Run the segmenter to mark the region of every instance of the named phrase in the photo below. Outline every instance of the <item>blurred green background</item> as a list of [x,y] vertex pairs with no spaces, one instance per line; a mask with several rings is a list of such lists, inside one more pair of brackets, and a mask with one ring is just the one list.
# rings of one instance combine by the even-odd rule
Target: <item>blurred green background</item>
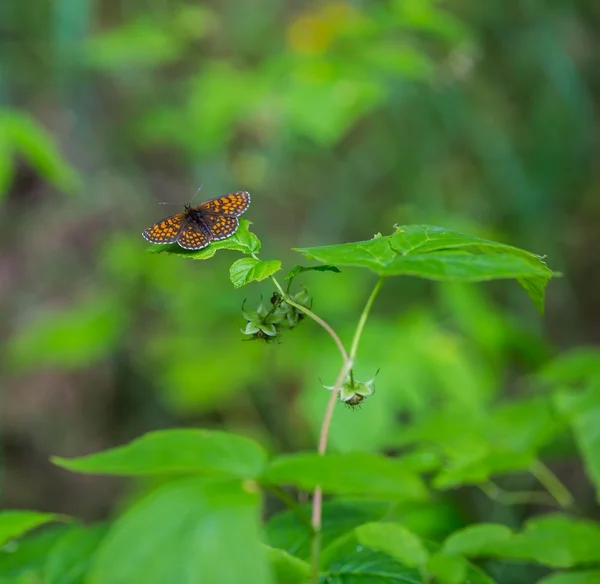
[[[0,187],[1,489],[3,506],[70,513],[86,519],[104,518],[123,489],[121,482],[68,474],[47,462],[50,455],[76,456],[120,444],[152,429],[181,426],[219,427],[255,437],[275,452],[313,449],[328,393],[319,384],[332,385],[340,364],[335,345],[314,323],[306,321],[276,344],[242,341],[242,301],[252,305],[273,292],[269,283],[233,290],[227,268],[239,255],[223,251],[206,263],[149,253],[140,231],[172,210],[157,201],[188,202],[202,183],[197,201],[234,190],[248,190],[254,199],[246,216],[263,243],[263,259],[282,259],[287,270],[303,259],[289,248],[360,240],[391,232],[394,224],[429,223],[495,239],[547,255],[548,265],[566,276],[550,283],[544,319],[515,282],[463,287],[400,279],[387,281],[364,334],[355,371],[359,379],[370,379],[380,367],[376,393],[360,410],[336,409],[331,450],[380,450],[398,444],[405,429],[432,410],[449,408],[457,426],[505,397],[526,393],[526,378],[565,349],[600,342],[600,173],[598,140],[600,83],[600,6],[596,0],[485,2],[479,0],[281,3],[269,0],[215,2],[49,0],[0,2]],[[300,276],[314,300],[313,307],[348,341],[375,277],[349,269]],[[421,518],[433,533],[451,529],[459,522],[494,519],[495,507],[467,488],[452,494],[441,507]],[[594,493],[576,456],[567,444],[552,467],[587,509]]]

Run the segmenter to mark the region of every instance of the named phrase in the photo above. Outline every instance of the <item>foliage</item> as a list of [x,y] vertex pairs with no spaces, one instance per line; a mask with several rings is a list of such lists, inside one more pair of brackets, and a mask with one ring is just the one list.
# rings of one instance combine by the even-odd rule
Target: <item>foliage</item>
[[[582,584],[600,579],[598,524],[592,498],[600,500],[599,415],[600,352],[593,345],[562,353],[549,343],[572,347],[597,330],[594,276],[598,175],[592,161],[597,13],[591,0],[543,7],[494,3],[402,0],[360,5],[336,2],[284,7],[270,3],[199,6],[184,2],[122,7],[58,0],[33,19],[24,2],[3,14],[0,98],[12,105],[0,110],[0,193],[6,253],[2,263],[3,331],[3,466],[8,504],[40,498],[39,509],[76,508],[78,517],[104,516],[115,495],[96,478],[71,473],[124,477],[128,490],[107,522],[87,524],[55,514],[19,510],[0,513],[0,582],[299,582],[314,581],[316,559],[321,582],[405,582]],[[147,191],[177,201],[199,181],[212,189],[247,188],[254,193],[255,225],[268,233],[263,247],[244,219],[235,235],[196,253],[161,245],[144,254],[138,232],[154,211]],[[543,332],[532,306],[514,283],[469,284],[515,278],[541,313],[552,272],[542,257],[493,239],[547,252],[568,278],[550,291],[548,325]],[[30,443],[62,468],[23,477],[10,452]],[[310,452],[332,399],[340,401],[327,432],[328,455]],[[283,239],[317,264],[297,266],[292,254],[270,260]],[[373,278],[380,278],[355,331],[350,321]],[[342,345],[341,363],[317,324],[330,326]],[[243,303],[238,289],[252,283],[262,294]],[[173,429],[141,434],[149,429],[198,424],[208,429]],[[212,262],[182,262],[175,255]],[[307,248],[320,242],[357,241]]]
[[[105,475],[152,476],[162,479],[159,486],[142,495],[106,528],[86,532],[76,525],[45,552],[46,560],[33,570],[51,580],[72,565],[79,582],[196,582],[205,579],[215,583],[245,581],[272,583],[331,581],[384,581],[398,577],[410,582],[487,583],[494,581],[469,562],[480,557],[526,561],[553,568],[576,568],[600,562],[600,524],[561,513],[549,513],[530,520],[517,532],[502,524],[475,524],[454,530],[435,545],[380,508],[348,523],[346,513],[322,525],[321,496],[362,497],[362,504],[427,503],[435,490],[477,483],[490,497],[552,499],[567,510],[573,502],[570,494],[540,461],[541,449],[570,423],[588,461],[591,479],[596,479],[595,426],[588,413],[598,395],[596,355],[589,351],[583,359],[573,354],[542,370],[538,378],[547,387],[559,380],[554,401],[542,395],[473,412],[470,418],[452,416],[447,411],[434,412],[389,441],[408,448],[403,455],[391,456],[357,452],[325,454],[321,444],[318,452],[270,456],[253,440],[225,432],[186,429],[155,431],[121,447],[74,459],[55,457],[52,461],[70,471]],[[270,335],[266,323],[278,334],[283,322],[299,325],[298,315],[308,316],[328,331],[342,352],[342,366],[329,401],[331,407],[337,398],[347,403],[348,388],[355,389],[362,399],[373,394],[372,383],[353,379],[358,343],[374,300],[385,278],[396,275],[455,280],[532,279],[536,284],[524,287],[541,309],[544,287],[553,274],[538,257],[522,250],[438,228],[411,226],[397,228],[394,234],[364,242],[298,250],[325,263],[324,271],[339,271],[336,265],[362,267],[381,275],[363,311],[350,350],[347,354],[333,329],[312,312],[306,291],[290,292],[296,278],[310,267],[293,268],[285,291],[274,276],[282,262],[259,260],[260,242],[244,222],[228,246],[221,241],[186,257],[207,259],[219,249],[239,250],[248,257],[234,262],[229,273],[234,287],[268,278],[276,288],[269,311],[261,303],[256,315],[243,311],[249,325]],[[295,525],[274,516],[267,526],[269,548],[260,543],[261,493],[274,492],[301,521]],[[23,512],[6,512],[0,516],[7,541],[57,516]],[[530,471],[547,490],[530,493],[502,492],[494,483],[500,474]],[[288,493],[291,486],[300,491],[314,491],[312,520]],[[587,389],[567,390],[565,383],[590,378],[594,381]],[[311,544],[310,551],[292,544],[304,532]],[[333,410],[329,406],[322,429],[327,440]],[[407,270],[405,259],[418,258]],[[235,560],[223,562],[223,551]],[[178,249],[170,249],[172,255],[182,255]],[[458,255],[464,267],[457,270]]]

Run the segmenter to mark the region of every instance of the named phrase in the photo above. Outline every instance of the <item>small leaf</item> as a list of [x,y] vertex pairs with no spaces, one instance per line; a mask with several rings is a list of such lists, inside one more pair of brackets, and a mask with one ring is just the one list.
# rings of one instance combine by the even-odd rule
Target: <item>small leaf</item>
[[360,526],[355,529],[357,540],[363,545],[385,553],[410,567],[421,567],[425,565],[429,557],[429,553],[419,537],[401,525],[390,523],[374,522]]
[[239,227],[235,234],[226,239],[213,242],[203,249],[195,251],[182,249],[178,244],[160,245],[154,245],[148,249],[153,253],[167,253],[193,259],[205,260],[213,257],[218,250],[226,250],[239,251],[245,254],[257,253],[260,249],[261,245],[260,241],[255,234],[249,231],[250,221],[242,219]]
[[430,555],[427,565],[427,571],[438,578],[441,584],[463,584],[466,580],[466,575],[468,568],[468,562],[461,556],[450,556],[440,552]]
[[262,261],[255,258],[250,257],[237,260],[230,268],[230,278],[235,288],[239,288],[253,281],[261,281],[271,276],[281,268],[281,262],[277,260]]
[[600,570],[585,570],[585,571],[558,573],[547,576],[538,581],[537,584],[598,584],[600,581]]
[[311,572],[310,565],[306,562],[290,554],[284,550],[265,546],[267,558],[270,562],[275,574],[275,581],[279,584],[307,584],[310,578]]
[[512,531],[506,526],[495,524],[486,524],[482,523],[466,527],[451,534],[445,541],[442,548],[443,553],[447,555],[459,555],[473,557],[486,554],[489,550],[493,550],[496,545],[500,542],[507,541],[513,536]]
[[427,490],[419,477],[404,468],[401,459],[396,460],[377,455],[364,453],[319,455],[310,453],[281,456],[272,461],[261,478],[261,482],[276,484],[293,484],[307,490],[320,485],[325,492],[339,494],[360,494],[404,500],[424,500],[427,496]]
[[531,561],[554,568],[568,568],[581,564],[600,561],[600,525],[594,522],[570,517],[562,514],[556,513],[533,518],[526,523],[523,532],[513,534],[507,526],[488,524],[470,526],[452,534],[444,542],[442,550],[446,555],[464,555],[468,557],[490,557],[516,560]]
[[596,488],[596,499],[600,502],[600,377],[596,379],[584,392],[575,394],[565,392],[561,392],[556,395],[556,400],[558,407],[564,414],[572,430],[584,460],[586,472]]
[[250,439],[223,432],[191,429],[181,429],[150,432],[126,445],[95,454],[71,459],[55,457],[51,460],[56,464],[71,471],[94,474],[137,476],[144,475],[193,473],[244,478],[252,478],[261,472],[265,464],[266,454],[260,446]]
[[244,489],[239,481],[215,481],[193,477],[168,483],[154,491],[136,503],[114,522],[96,554],[87,580],[88,584],[162,584],[169,582],[184,584],[203,582],[214,584],[230,584],[240,582],[273,584],[264,550],[259,543],[259,510],[260,499],[257,492]]
[[298,265],[293,268],[285,278],[287,280],[292,279],[300,273],[308,271],[328,271],[338,273],[340,273],[340,269],[335,266],[331,265],[327,265],[309,266],[307,267]]
[[66,517],[55,514],[41,513],[33,511],[4,511],[0,513],[0,546],[2,546],[12,539],[16,538],[41,525],[55,521],[64,521]]
[[578,347],[564,353],[546,365],[537,373],[536,377],[542,382],[552,386],[565,384],[574,385],[589,381],[592,378],[600,375],[600,350],[596,347]]

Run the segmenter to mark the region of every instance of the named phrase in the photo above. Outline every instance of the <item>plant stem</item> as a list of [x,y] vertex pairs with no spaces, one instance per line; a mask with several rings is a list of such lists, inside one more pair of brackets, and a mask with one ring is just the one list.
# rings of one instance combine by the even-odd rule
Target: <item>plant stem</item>
[[341,354],[344,361],[348,360],[348,355],[339,337],[331,326],[325,321],[306,307],[292,300],[290,296],[284,291],[282,287],[274,276],[269,277],[281,295],[284,301],[303,313],[324,328],[333,339],[337,346]]
[[[366,303],[359,320],[353,339],[350,352],[345,359],[336,380],[328,402],[322,424],[318,447],[318,455],[325,455],[331,422],[337,398],[344,379],[352,369],[358,346],[367,319],[376,297],[384,281],[384,277],[380,277],[372,291]],[[311,521],[314,532],[311,549],[311,560],[313,583],[318,584],[322,517],[322,500],[323,496],[322,489],[318,486],[314,489],[313,498],[312,517]]]
[[541,461],[536,460],[529,470],[547,490],[550,494],[558,503],[561,507],[566,508],[571,507],[574,502],[573,496],[553,472],[545,465]]
[[481,485],[480,488],[489,498],[498,502],[504,505],[533,504],[538,504],[556,507],[556,501],[549,493],[540,491],[525,491],[511,492],[502,489],[490,481]]

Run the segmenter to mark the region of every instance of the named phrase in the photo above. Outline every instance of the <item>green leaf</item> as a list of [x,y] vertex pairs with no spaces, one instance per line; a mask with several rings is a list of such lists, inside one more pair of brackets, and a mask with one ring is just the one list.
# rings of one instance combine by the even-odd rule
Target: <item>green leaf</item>
[[169,582],[180,584],[195,584],[199,582],[214,584],[230,584],[237,582],[268,584],[273,582],[264,552],[259,542],[259,494],[253,490],[246,489],[237,481],[209,481],[197,478],[189,478],[169,483],[154,491],[133,506],[113,524],[95,556],[87,584],[162,584]]
[[21,582],[25,583],[34,582],[43,582],[43,572],[46,561],[52,549],[63,536],[70,530],[72,526],[55,524],[16,540],[11,541],[4,549],[0,550],[0,580],[2,584]]
[[[395,503],[384,501],[355,501],[334,500],[323,502],[323,516],[321,530],[321,542],[324,547],[345,533],[362,524],[380,519],[390,512]],[[266,533],[269,544],[275,547],[284,549],[295,556],[304,559],[310,559],[311,530],[308,524],[312,508],[311,504],[305,504],[294,510],[289,509],[281,512],[270,518],[266,525]],[[305,522],[298,516],[298,512],[304,513]]]
[[310,578],[311,572],[310,564],[290,554],[284,550],[266,546],[266,555],[272,566],[277,584],[307,584]]
[[598,584],[600,581],[600,570],[587,570],[585,571],[553,574],[539,580],[536,584]]
[[199,473],[210,475],[245,478],[253,478],[261,472],[266,460],[266,454],[260,446],[250,439],[223,432],[191,429],[177,429],[151,432],[126,445],[95,454],[71,459],[55,457],[51,461],[66,469],[82,473],[132,476],[164,474]]
[[360,526],[355,529],[357,540],[363,545],[385,553],[406,565],[412,567],[424,567],[429,557],[429,553],[420,538],[403,526],[393,523],[373,522]]
[[[407,566],[385,553],[361,544],[358,540],[355,531],[341,537],[323,550],[321,557],[321,568],[324,572],[320,581],[338,584],[387,584],[394,582],[405,584],[422,584],[424,580],[417,569]],[[466,579],[459,584],[495,584],[492,580],[478,568],[468,564]]]
[[466,527],[451,534],[444,542],[442,549],[443,553],[450,556],[455,555],[462,555],[472,557],[484,555],[491,550],[493,550],[498,543],[510,540],[513,534],[509,528],[503,525],[482,523]]
[[600,561],[600,524],[590,521],[574,518],[557,513],[534,518],[528,521],[523,532],[515,535],[509,540],[497,544],[493,552],[495,557],[500,557],[514,559],[531,560],[552,567],[562,568],[573,567],[579,564]]
[[44,568],[44,584],[82,584],[90,566],[92,557],[106,531],[105,526],[84,527],[78,526],[73,526],[57,541],[48,554]]
[[324,492],[339,494],[363,494],[394,499],[421,500],[427,498],[427,491],[419,476],[405,469],[401,459],[392,459],[377,455],[364,453],[319,455],[310,453],[281,456],[271,462],[261,478],[261,482],[276,484],[294,484],[305,490],[312,489],[320,485]]
[[237,260],[230,268],[230,278],[235,288],[239,288],[253,281],[261,281],[271,276],[281,268],[281,262],[277,260],[262,261],[251,257]]
[[54,521],[65,521],[67,517],[55,514],[41,513],[33,511],[4,511],[0,513],[0,546],[4,545],[11,540],[18,537],[39,526]]
[[540,381],[549,385],[553,385],[570,384],[575,385],[583,382],[587,382],[594,377],[600,375],[600,350],[596,347],[578,347],[561,355],[546,365],[538,372],[536,376]]
[[584,392],[576,394],[561,392],[556,395],[556,400],[558,407],[565,415],[574,435],[584,460],[586,472],[596,488],[596,498],[600,503],[600,378],[597,378]]
[[466,559],[460,556],[450,556],[441,552],[437,552],[430,555],[427,565],[427,569],[429,573],[437,577],[441,584],[462,584],[467,580],[466,576],[469,565]]
[[154,245],[148,250],[153,253],[167,253],[193,259],[205,260],[213,257],[218,250],[226,250],[239,251],[245,254],[257,253],[261,246],[260,241],[255,234],[249,231],[250,221],[241,219],[239,227],[235,234],[228,238],[223,240],[213,242],[203,249],[195,251],[182,249],[178,244],[158,245]]
[[443,552],[448,555],[464,555],[468,557],[491,557],[515,560],[531,561],[551,567],[560,568],[569,568],[580,564],[600,561],[600,525],[594,522],[574,518],[557,513],[537,517],[528,521],[525,525],[525,529],[520,533],[513,534],[506,526],[490,524],[474,525],[456,532],[447,538],[443,545]]
[[81,180],[75,170],[64,161],[47,131],[37,122],[27,114],[16,111],[7,111],[0,116],[0,131],[5,137],[5,150],[7,144],[12,151],[24,158],[38,174],[52,185],[66,193],[71,194],[81,188]]
[[328,264],[362,267],[381,275],[410,275],[434,280],[471,282],[510,278],[517,279],[532,299],[539,310],[543,312],[544,291],[547,283],[553,275],[540,256],[511,246],[447,230],[440,227],[423,225],[397,227],[395,233],[389,236],[379,236],[367,241],[338,245],[295,249],[307,257]]
[[422,584],[423,581],[420,572],[416,569],[405,565],[385,553],[360,543],[355,532],[350,532],[332,543],[324,549],[321,555],[321,567],[322,573],[320,581],[335,584],[387,584],[392,582],[406,584]]
[[291,279],[297,276],[298,274],[309,271],[328,271],[337,273],[341,273],[338,267],[331,265],[327,265],[309,266],[307,267],[298,265],[293,268],[285,278],[287,280]]

